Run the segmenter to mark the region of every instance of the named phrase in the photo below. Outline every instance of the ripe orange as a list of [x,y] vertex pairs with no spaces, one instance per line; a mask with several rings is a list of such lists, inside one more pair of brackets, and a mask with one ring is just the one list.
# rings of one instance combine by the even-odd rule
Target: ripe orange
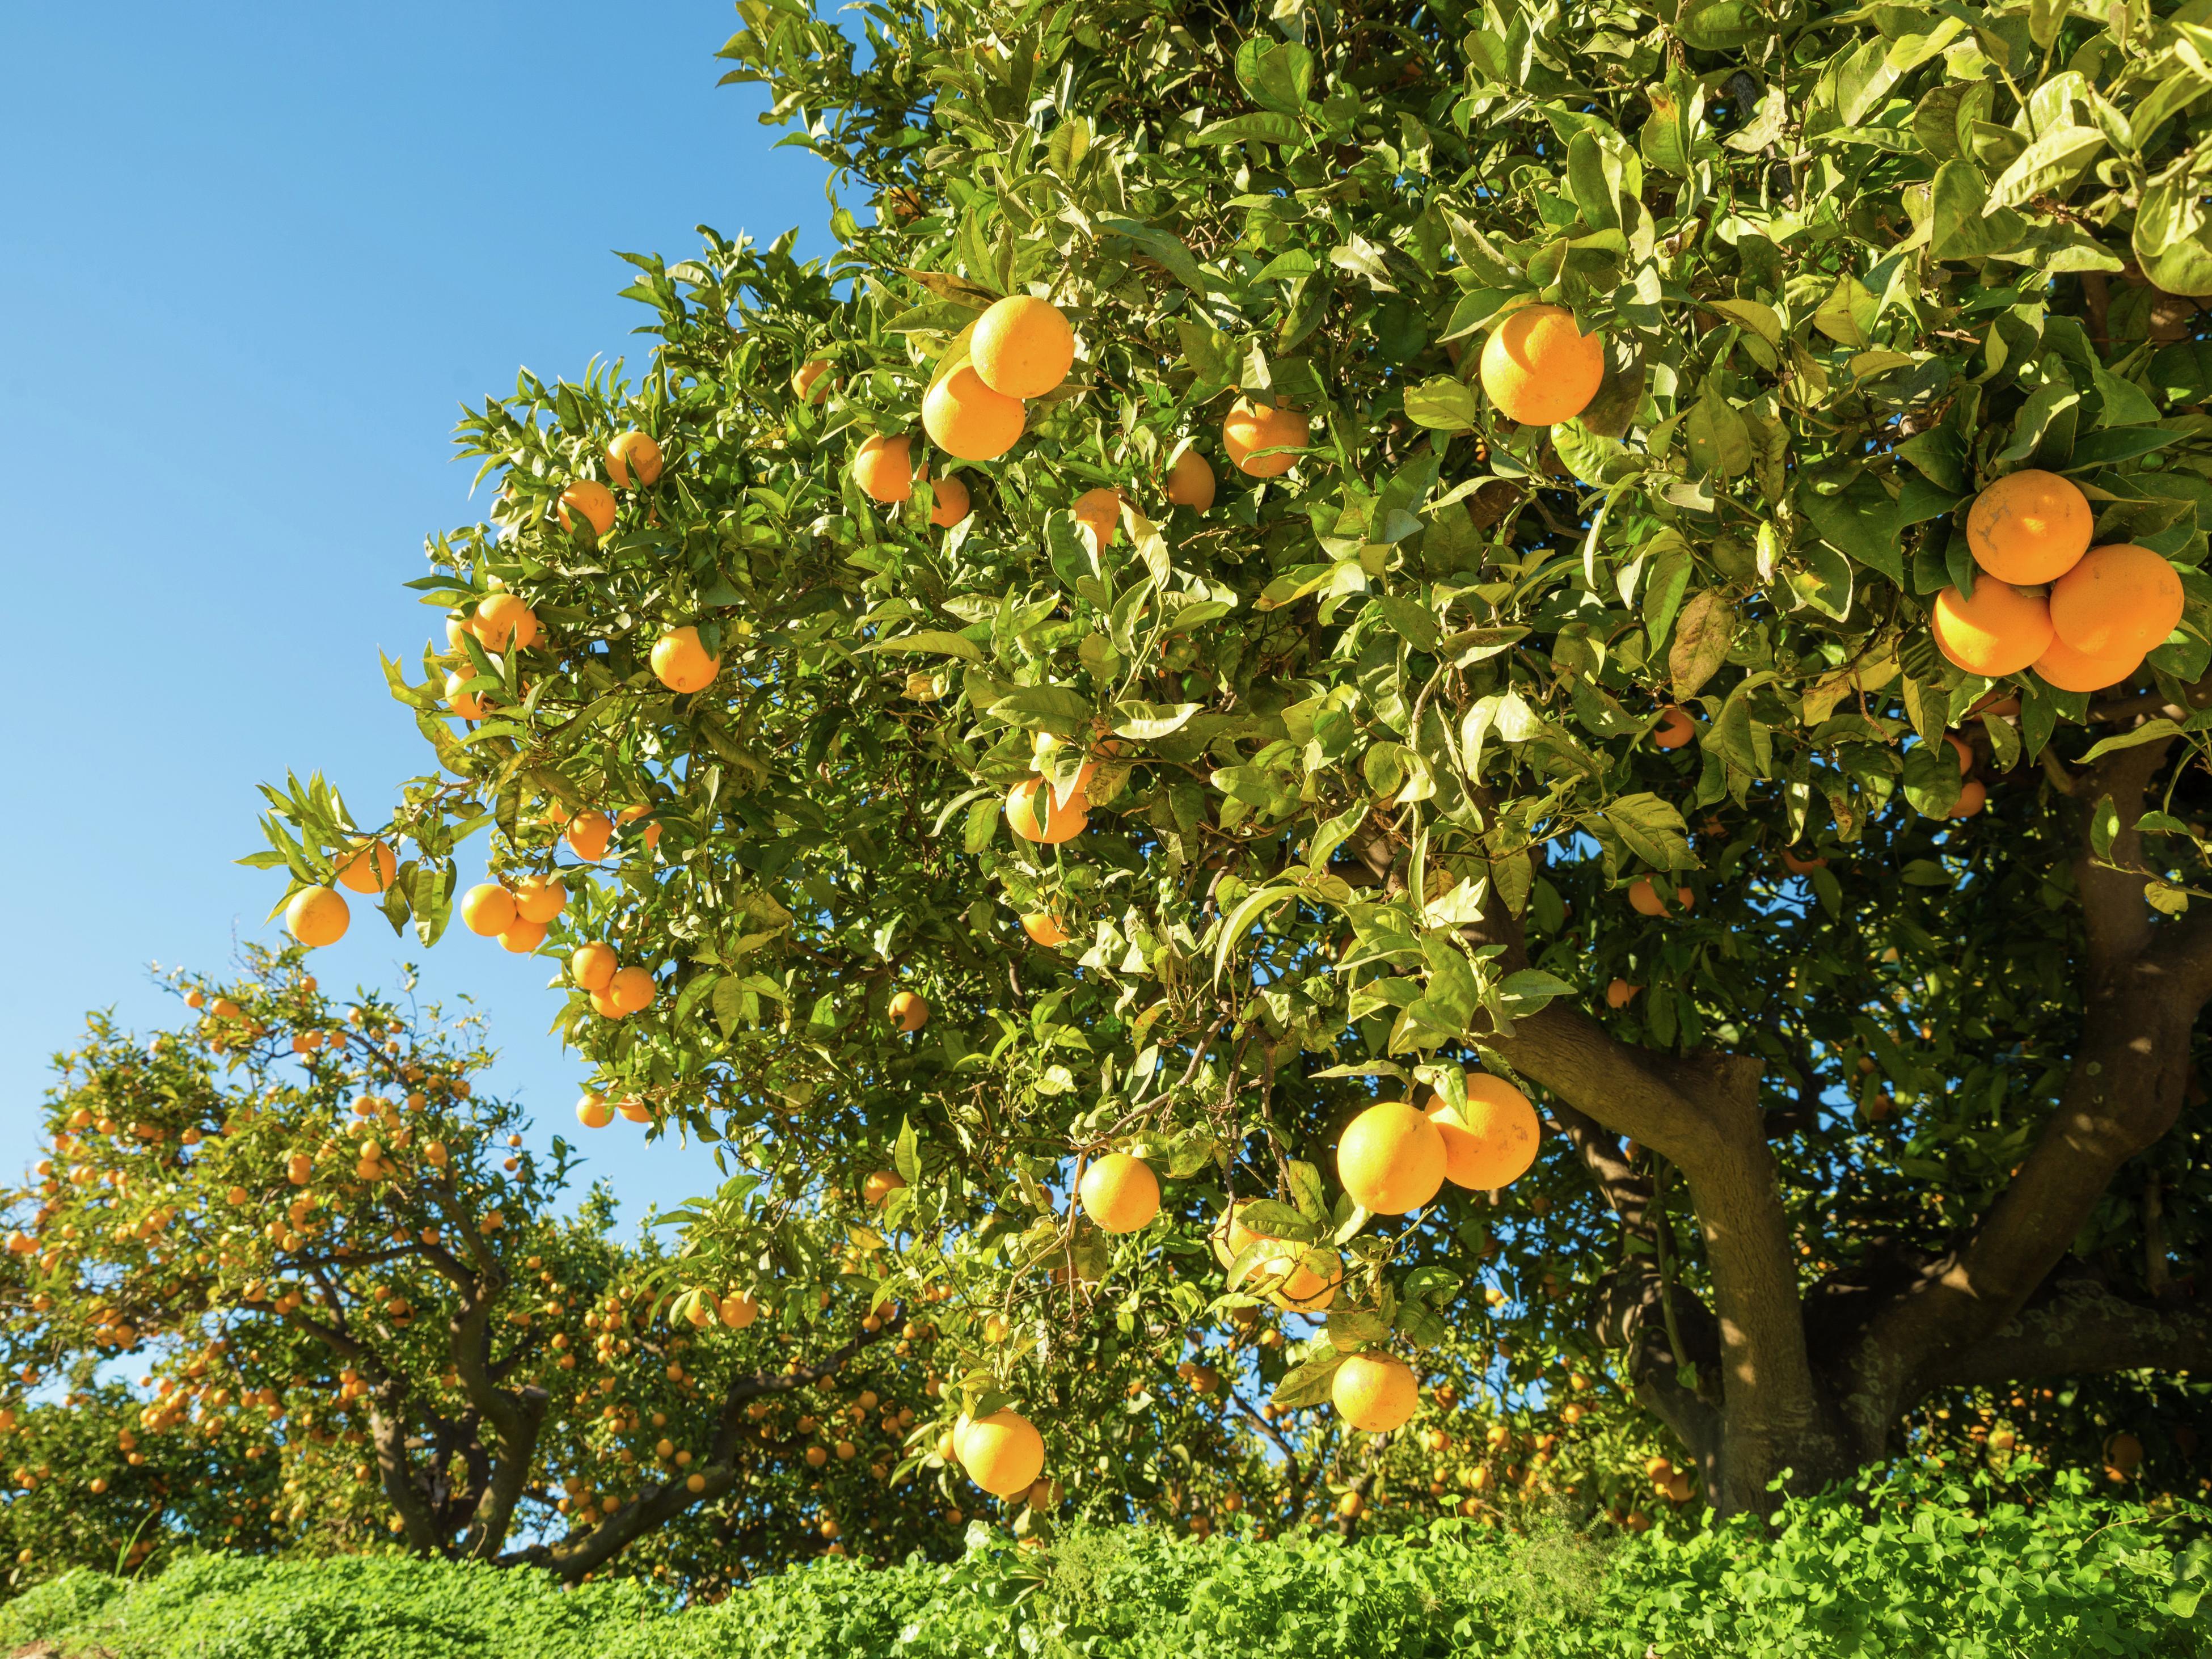
[[617,1114],[627,1121],[641,1123],[650,1121],[653,1115],[650,1108],[635,1095],[625,1095],[614,1103],[614,1108]]
[[503,948],[512,953],[525,954],[535,951],[544,942],[547,931],[546,924],[518,917],[497,935]]
[[1105,1232],[1117,1234],[1136,1231],[1149,1224],[1160,1208],[1160,1190],[1157,1176],[1142,1160],[1125,1153],[1110,1153],[1090,1164],[1079,1186],[1079,1198],[1085,1213]]
[[300,943],[311,948],[329,945],[344,935],[349,923],[349,909],[343,896],[333,888],[319,886],[307,888],[294,896],[285,909],[286,927]]
[[611,1121],[613,1109],[604,1096],[597,1092],[586,1092],[578,1102],[576,1110],[578,1119],[586,1127],[600,1128],[606,1127]]
[[1930,609],[1930,629],[1936,645],[1948,660],[1967,672],[1996,678],[2028,667],[2047,647],[2053,635],[2051,607],[2042,596],[2027,593],[1992,578],[1976,581],[1972,599],[1964,599],[1954,586],[1940,591]]
[[356,850],[337,863],[336,871],[338,884],[354,891],[369,894],[381,893],[389,888],[396,876],[397,859],[390,848],[381,842],[357,837],[351,844]]
[[1443,1138],[1436,1125],[1407,1103],[1390,1102],[1370,1106],[1354,1118],[1340,1134],[1336,1167],[1344,1188],[1362,1207],[1379,1214],[1401,1214],[1424,1206],[1432,1200],[1445,1178],[1447,1158]]
[[1042,396],[1056,389],[1065,380],[1073,362],[1075,342],[1073,329],[1064,314],[1050,301],[1026,295],[1013,295],[994,302],[976,322],[970,341],[971,358],[982,386],[1000,395],[1014,400]]
[[633,469],[640,483],[649,487],[658,483],[664,468],[664,455],[656,441],[645,432],[631,430],[617,435],[608,446],[606,455],[610,474],[617,486],[628,487]]
[[761,1305],[750,1293],[739,1292],[720,1299],[717,1311],[724,1327],[735,1330],[744,1330],[757,1318]]
[[1009,1498],[1033,1486],[1044,1466],[1044,1449],[1039,1431],[1024,1418],[1010,1408],[1005,1408],[973,1421],[956,1435],[956,1449],[960,1462],[975,1484],[996,1496]]
[[1196,449],[1189,448],[1179,454],[1170,470],[1165,495],[1170,505],[1190,507],[1201,514],[1212,507],[1217,494],[1217,478],[1209,463]]
[[1696,736],[1696,729],[1691,717],[1679,707],[1669,706],[1664,712],[1659,724],[1652,730],[1651,739],[1654,746],[1662,750],[1674,750],[1687,745]]
[[1370,1432],[1388,1432],[1399,1428],[1413,1416],[1419,1406],[1419,1383],[1410,1366],[1388,1355],[1352,1354],[1340,1365],[1332,1381],[1332,1399],[1339,1412],[1352,1426]]
[[521,920],[539,924],[550,923],[564,910],[568,897],[564,884],[551,875],[526,875],[513,878],[508,885],[515,898],[517,916]]
[[569,963],[570,976],[580,988],[588,992],[601,991],[607,988],[619,965],[618,957],[611,947],[601,942],[592,942],[580,946],[572,953]]
[[2046,683],[2062,691],[2093,693],[2127,680],[2141,665],[2144,653],[2130,651],[2094,655],[2076,650],[2056,636],[2044,653],[2033,665],[2033,672]]
[[818,404],[826,399],[834,383],[825,379],[832,367],[827,360],[814,359],[802,365],[791,379],[790,384],[793,393],[805,402]]
[[696,627],[684,625],[665,635],[653,645],[649,659],[653,673],[668,690],[679,694],[695,693],[711,684],[720,672],[720,659],[705,650]]
[[577,856],[587,862],[596,862],[604,857],[614,830],[612,822],[606,814],[595,809],[588,809],[572,817],[568,823],[566,839]]
[[653,1005],[657,994],[657,985],[650,971],[641,966],[633,965],[617,969],[607,984],[606,993],[621,1016],[641,1012]]
[[[1629,888],[1629,898],[1632,908],[1641,915],[1656,917],[1669,915],[1669,907],[1649,878],[1639,878]],[[1695,895],[1688,887],[1679,887],[1676,892],[1674,907],[1683,912],[1686,912],[1694,907]]]
[[1605,999],[1608,1007],[1616,1010],[1626,1007],[1642,988],[1633,985],[1620,978],[1615,978],[1608,984]]
[[503,653],[511,649],[527,649],[538,637],[538,624],[533,610],[520,598],[509,592],[494,592],[480,603],[470,627],[489,652]]
[[931,524],[949,529],[967,517],[971,509],[970,494],[965,483],[957,476],[947,476],[933,483],[933,503],[930,517]]
[[852,469],[853,478],[863,492],[876,501],[889,503],[906,501],[912,495],[913,474],[908,434],[875,434],[864,441],[856,453]]
[[887,1011],[891,1024],[902,1032],[911,1033],[921,1029],[928,1020],[930,1011],[927,1000],[915,993],[902,990],[895,994],[890,1000]]
[[1310,416],[1284,406],[1279,399],[1273,408],[1266,408],[1240,395],[1224,418],[1222,441],[1231,464],[1249,476],[1271,478],[1288,472],[1299,458],[1293,453],[1258,455],[1255,452],[1273,449],[1304,449],[1310,441]]
[[2052,582],[2070,570],[2088,550],[2095,514],[2081,489],[2061,475],[2029,468],[1996,480],[1981,491],[1969,510],[1966,531],[1969,547],[1979,568],[2000,581],[2025,586]]
[[1595,395],[1603,379],[1606,353],[1602,337],[1581,332],[1570,310],[1553,305],[1527,305],[1510,313],[1492,331],[1480,356],[1480,380],[1492,403],[1506,417],[1528,425],[1553,425],[1578,416]]
[[893,1192],[906,1187],[908,1183],[902,1176],[892,1170],[876,1170],[864,1178],[861,1187],[861,1197],[870,1207],[881,1207]]
[[1021,436],[1026,416],[1020,400],[996,392],[984,383],[972,362],[962,365],[932,386],[923,397],[922,424],[932,441],[946,453],[959,459],[975,461],[993,459],[1006,452]]
[[466,691],[462,689],[474,675],[475,671],[471,668],[450,672],[445,682],[444,696],[452,713],[458,717],[471,721],[483,719],[487,711],[485,703],[479,694]]
[[1024,914],[1021,919],[1022,925],[1029,938],[1039,945],[1051,947],[1065,944],[1070,937],[1056,919],[1048,911]]
[[2123,1431],[2113,1434],[2106,1440],[2103,1450],[2107,1464],[2124,1475],[2133,1474],[2142,1466],[2145,1450],[2139,1437],[2133,1433]]
[[1493,1190],[1508,1185],[1532,1167],[1540,1149],[1540,1127],[1535,1109],[1524,1094],[1510,1083],[1485,1073],[1468,1072],[1465,1078],[1468,1103],[1464,1109],[1455,1109],[1439,1099],[1431,1104],[1426,1115],[1437,1125],[1446,1152],[1446,1177],[1457,1185],[1475,1190]]
[[[1276,1283],[1268,1298],[1278,1308],[1310,1314],[1323,1311],[1331,1305],[1343,1279],[1342,1258],[1330,1250],[1316,1249],[1285,1242],[1280,1252],[1265,1256],[1257,1267],[1257,1277]],[[1311,1265],[1317,1261],[1322,1264],[1319,1270]]]
[[2182,618],[2184,592],[2174,567],[2157,552],[2130,543],[2094,548],[2051,588],[2049,617],[2057,637],[2075,650],[2100,658],[2153,650],[2164,642]]
[[1209,1231],[1209,1241],[1217,1261],[1225,1269],[1231,1267],[1247,1248],[1255,1241],[1266,1237],[1248,1227],[1239,1218],[1239,1213],[1249,1200],[1239,1200],[1231,1205]]
[[1121,498],[1117,489],[1101,487],[1085,491],[1077,498],[1071,509],[1079,524],[1089,529],[1097,547],[1103,550],[1115,540],[1120,524]]
[[563,531],[574,533],[575,526],[572,514],[587,522],[592,541],[610,532],[617,514],[617,501],[606,486],[593,480],[580,480],[568,486],[562,493],[558,504],[558,518]]
[[514,896],[503,886],[495,884],[480,884],[471,887],[462,897],[460,909],[462,919],[471,931],[481,936],[494,937],[506,931],[517,920]]
[[1950,818],[1961,819],[1973,816],[1979,812],[1986,803],[1986,787],[1980,781],[1969,779],[1962,786],[1956,801],[1946,816]]
[[1007,795],[1005,811],[1011,827],[1020,838],[1044,844],[1060,844],[1081,834],[1087,826],[1087,802],[1081,788],[1076,789],[1065,804],[1056,802],[1054,790],[1041,778],[1030,778],[1015,785]]

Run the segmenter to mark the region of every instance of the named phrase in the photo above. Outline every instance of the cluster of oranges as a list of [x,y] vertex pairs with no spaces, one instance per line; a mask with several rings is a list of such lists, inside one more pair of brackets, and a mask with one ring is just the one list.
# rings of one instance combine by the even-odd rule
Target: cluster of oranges
[[650,969],[637,964],[623,965],[611,945],[596,940],[580,946],[569,956],[568,970],[571,980],[587,994],[593,1011],[604,1018],[620,1019],[649,1007],[655,1000],[658,987]]
[[564,884],[550,874],[512,878],[508,882],[480,884],[469,889],[459,903],[462,920],[470,931],[482,937],[497,938],[507,951],[517,953],[534,952],[543,942],[549,925],[564,910],[568,898]]
[[1931,608],[1931,632],[1944,657],[1964,672],[1995,679],[2029,669],[2057,690],[2097,691],[2127,679],[2179,623],[2184,608],[2183,586],[2171,562],[2152,550],[2127,542],[2091,548],[2094,515],[2082,490],[2062,475],[2031,469],[2009,474],[1983,489],[1968,512],[1967,546],[1982,574],[1969,598],[1954,586],[1942,590]]
[[[537,615],[525,601],[511,592],[499,590],[479,601],[471,616],[451,615],[446,623],[448,651],[462,653],[464,636],[474,636],[486,651],[497,655],[527,649],[536,642],[540,630]],[[453,714],[470,722],[485,718],[488,709],[481,695],[464,690],[477,671],[465,664],[448,672],[444,690],[445,699]]]

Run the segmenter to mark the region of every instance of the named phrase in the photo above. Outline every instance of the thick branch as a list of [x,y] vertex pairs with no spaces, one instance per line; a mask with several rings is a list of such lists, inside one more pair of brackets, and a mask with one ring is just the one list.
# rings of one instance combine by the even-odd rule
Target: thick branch
[[2090,1279],[2062,1280],[2047,1296],[2039,1296],[2011,1321],[1972,1345],[1945,1353],[1927,1377],[1931,1386],[1993,1386],[2018,1380],[2128,1370],[2212,1371],[2212,1318],[2201,1312],[2143,1306],[2116,1297]]

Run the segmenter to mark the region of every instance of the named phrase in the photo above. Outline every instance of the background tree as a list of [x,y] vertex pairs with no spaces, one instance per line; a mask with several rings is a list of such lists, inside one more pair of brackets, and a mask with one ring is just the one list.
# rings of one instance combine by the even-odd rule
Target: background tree
[[[1477,1341],[1476,1283],[1516,1333],[1493,1363],[1519,1389],[1599,1346],[1726,1510],[1890,1455],[1949,1399],[1986,1414],[2055,1378],[2199,1367],[2194,1030],[2212,981],[2200,813],[2212,461],[2194,293],[2212,293],[2212,245],[2196,209],[2200,62],[2187,13],[2152,3],[2100,18],[2028,4],[1905,13],[1723,4],[1277,8],[1267,19],[1154,3],[871,9],[860,42],[805,9],[748,0],[725,55],[877,209],[872,228],[841,205],[827,263],[713,237],[695,261],[632,256],[658,344],[643,381],[521,382],[461,431],[501,489],[491,520],[434,541],[422,598],[450,616],[418,684],[386,665],[439,760],[383,830],[385,910],[434,939],[453,907],[456,840],[486,829],[505,884],[463,906],[471,928],[571,961],[566,1033],[616,1095],[759,1169],[776,1206],[849,1215],[876,1174],[875,1295],[939,1293],[969,1415],[1020,1394],[1066,1469],[1112,1453],[1074,1362],[1257,1310],[1295,1338],[1255,1362],[1286,1407],[1323,1399],[1348,1353]],[[1546,1158],[1504,1202],[1453,1193],[1378,1227],[1328,1174],[1340,1129],[1377,1099],[1428,1091],[1461,1108],[1468,1066],[1521,1080],[1547,1111]],[[2094,674],[2054,657],[2045,574],[1991,575],[1966,533],[1980,492],[2030,471],[2072,481],[2083,541],[2131,544],[2157,604],[2098,613],[2154,649]],[[984,307],[1042,297],[1073,325],[1073,371],[1006,423]],[[269,822],[308,932],[343,924],[325,895],[361,832],[324,793],[294,787]],[[1091,1162],[1119,1152],[1165,1178],[1163,1224],[1105,1235],[1068,1198]],[[757,1248],[746,1215],[702,1212],[690,1247],[726,1273]],[[1995,608],[1990,641],[1937,649],[1929,619]],[[573,900],[541,922],[525,912],[566,844]],[[1240,1199],[1247,1232],[1212,1266],[1206,1240]]]

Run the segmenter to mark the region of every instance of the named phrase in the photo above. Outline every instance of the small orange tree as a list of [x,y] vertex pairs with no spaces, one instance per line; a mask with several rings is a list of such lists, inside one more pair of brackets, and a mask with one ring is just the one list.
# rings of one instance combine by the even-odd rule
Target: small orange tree
[[[419,1553],[543,1564],[573,1577],[605,1566],[643,1540],[647,1563],[723,1578],[850,1532],[888,1550],[949,1540],[957,1514],[922,1485],[884,1490],[919,1414],[929,1413],[928,1333],[889,1309],[857,1308],[841,1277],[854,1248],[796,1223],[770,1229],[748,1272],[702,1283],[653,1245],[611,1242],[612,1198],[597,1188],[565,1219],[550,1207],[573,1170],[573,1152],[556,1138],[550,1161],[523,1145],[520,1109],[478,1093],[472,1080],[489,1058],[475,1021],[443,1025],[365,994],[344,1007],[325,998],[295,953],[253,953],[246,980],[179,981],[195,1024],[141,1045],[97,1015],[46,1107],[51,1149],[9,1206],[5,1318],[12,1376],[21,1389],[96,1361],[143,1355],[144,1389],[110,1457],[54,1455],[51,1407],[19,1400],[0,1419],[0,1457],[25,1462],[28,1484],[83,1496],[86,1523],[116,1509],[106,1495],[210,1462],[256,1478],[224,1517],[190,1524],[199,1542],[355,1545],[388,1529]],[[748,1184],[741,1178],[718,1201],[743,1209]]]

